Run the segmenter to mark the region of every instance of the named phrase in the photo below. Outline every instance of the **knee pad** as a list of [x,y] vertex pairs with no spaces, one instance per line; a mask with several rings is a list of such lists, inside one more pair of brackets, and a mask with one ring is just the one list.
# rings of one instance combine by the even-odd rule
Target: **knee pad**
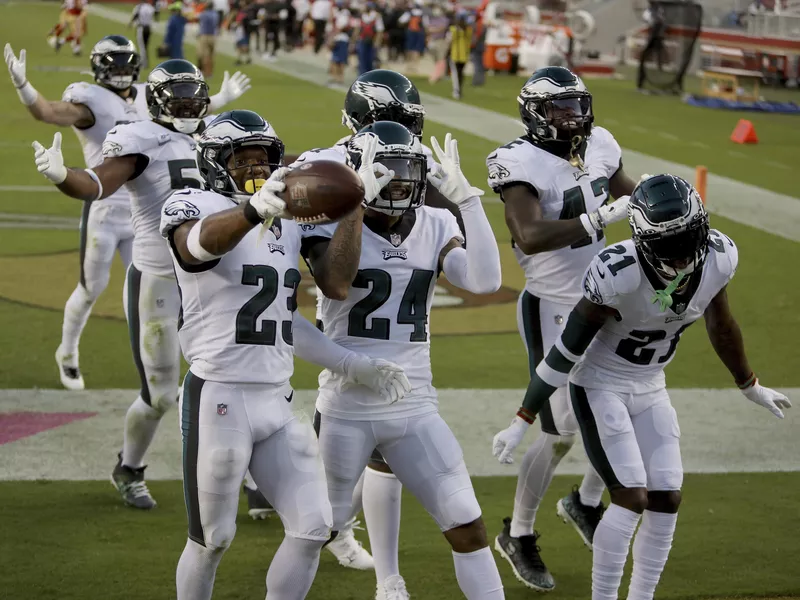
[[481,517],[481,510],[470,481],[467,475],[465,483],[461,485],[448,497],[441,499],[437,520],[442,530],[443,531],[473,523]]
[[560,459],[568,453],[575,443],[575,435],[563,435],[555,436],[551,434],[543,434],[547,436],[552,449],[552,453],[554,457]]
[[207,548],[211,550],[224,551],[229,547],[234,538],[237,529],[234,521],[230,523],[221,523],[214,526],[204,526],[204,540]]

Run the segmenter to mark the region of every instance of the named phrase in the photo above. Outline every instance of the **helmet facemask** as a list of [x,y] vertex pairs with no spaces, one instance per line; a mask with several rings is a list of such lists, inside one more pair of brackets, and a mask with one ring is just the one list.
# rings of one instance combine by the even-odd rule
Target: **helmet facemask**
[[100,54],[91,54],[91,63],[95,78],[98,84],[117,91],[124,91],[130,88],[138,78],[141,62],[138,53],[122,50],[117,52],[108,52]]
[[149,97],[153,98],[157,107],[154,115],[154,120],[171,126],[178,132],[188,134],[194,134],[200,129],[203,118],[207,113],[210,102],[207,85],[204,80],[190,79],[171,79],[148,87],[147,92]]
[[402,152],[391,152],[379,153],[374,161],[395,172],[394,176],[388,184],[382,188],[379,194],[367,207],[391,216],[399,216],[409,210],[415,209],[422,205],[427,182],[427,159],[422,155],[412,155]]
[[218,143],[202,143],[198,164],[202,175],[211,190],[231,198],[238,203],[245,202],[262,187],[271,173],[282,165],[284,149],[283,143],[277,138],[262,134],[251,134],[246,138]]
[[572,165],[579,168],[583,168],[583,154],[594,120],[591,94],[584,91],[573,91],[556,94],[526,93],[524,87],[518,99],[521,117],[531,138],[551,152],[568,159]]

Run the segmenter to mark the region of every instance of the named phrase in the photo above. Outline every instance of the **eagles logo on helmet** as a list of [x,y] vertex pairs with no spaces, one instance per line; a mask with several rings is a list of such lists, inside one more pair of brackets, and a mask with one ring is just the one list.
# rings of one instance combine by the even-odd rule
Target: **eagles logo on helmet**
[[415,136],[421,136],[423,130],[425,110],[421,103],[419,93],[415,85],[405,76],[394,71],[382,69],[375,69],[359,76],[351,86],[345,98],[342,123],[355,133],[367,125],[379,121],[393,121],[407,127]]

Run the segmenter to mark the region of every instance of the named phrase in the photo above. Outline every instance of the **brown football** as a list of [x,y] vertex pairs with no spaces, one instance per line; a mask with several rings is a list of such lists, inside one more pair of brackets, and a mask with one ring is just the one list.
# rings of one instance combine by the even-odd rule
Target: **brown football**
[[285,177],[284,182],[287,188],[280,195],[286,203],[288,212],[300,223],[319,224],[337,221],[349,213],[362,203],[364,196],[364,187],[356,171],[344,164],[328,160],[320,160],[300,165],[292,169]]

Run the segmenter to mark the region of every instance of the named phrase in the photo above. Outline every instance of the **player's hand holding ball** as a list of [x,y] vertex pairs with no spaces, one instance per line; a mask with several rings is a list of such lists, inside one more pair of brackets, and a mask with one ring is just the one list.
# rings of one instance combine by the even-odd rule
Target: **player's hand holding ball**
[[286,211],[286,203],[277,194],[284,192],[285,186],[284,179],[289,170],[287,167],[281,167],[272,172],[270,176],[262,186],[248,201],[249,204],[255,211],[265,224],[269,225],[275,217],[291,219],[292,217]]
[[471,185],[460,169],[460,160],[457,145],[457,140],[453,139],[450,133],[446,133],[443,150],[435,137],[431,137],[431,146],[440,165],[434,172],[428,172],[428,181],[444,196],[453,203],[459,205],[472,198],[477,198],[483,195],[484,191]]
[[371,202],[378,196],[380,192],[392,179],[395,173],[391,170],[381,164],[373,164],[377,151],[379,140],[377,136],[372,134],[368,134],[363,144],[360,165],[358,170],[358,174],[364,186],[364,202],[367,203]]
[[400,400],[410,391],[411,387],[402,367],[392,362],[381,359],[373,359],[363,354],[353,353],[352,359],[348,361],[345,367],[345,374],[348,379],[369,388],[386,399],[392,404]]
[[38,171],[53,183],[57,185],[63,182],[67,176],[67,169],[64,164],[63,156],[61,151],[62,135],[60,132],[56,132],[53,141],[53,145],[49,148],[43,147],[38,141],[34,141],[32,145],[35,151],[35,160]]

